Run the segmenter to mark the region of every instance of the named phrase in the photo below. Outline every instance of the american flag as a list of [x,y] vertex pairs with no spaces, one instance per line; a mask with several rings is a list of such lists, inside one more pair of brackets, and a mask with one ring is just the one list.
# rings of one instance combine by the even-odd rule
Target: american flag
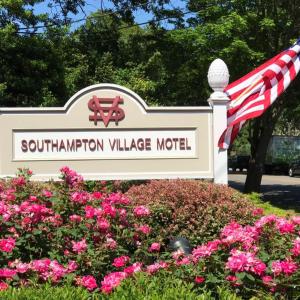
[[300,68],[300,38],[293,46],[279,54],[251,72],[226,87],[224,91],[230,99],[227,109],[227,128],[220,137],[218,144],[219,148],[226,149],[230,146],[244,124],[248,120],[262,115],[277,98],[289,85],[291,81],[295,78]]

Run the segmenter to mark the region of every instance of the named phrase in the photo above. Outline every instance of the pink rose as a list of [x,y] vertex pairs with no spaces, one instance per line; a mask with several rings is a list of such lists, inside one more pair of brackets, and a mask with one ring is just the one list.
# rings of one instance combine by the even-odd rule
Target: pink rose
[[111,264],[114,266],[118,268],[122,267],[127,263],[129,262],[130,258],[127,256],[123,256],[115,258],[113,263]]
[[97,226],[98,224],[99,229],[104,231],[108,229],[109,229],[110,225],[110,224],[107,220],[103,218],[99,218],[97,221]]
[[5,252],[12,252],[15,246],[15,239],[14,239],[10,237],[6,239],[1,239],[0,242],[0,250],[4,251]]
[[79,281],[80,285],[84,286],[85,287],[90,291],[91,291],[97,288],[98,287],[96,281],[96,280],[93,276],[89,275],[85,276],[82,276]]
[[124,272],[114,272],[109,274],[104,277],[102,282],[101,283],[101,288],[102,292],[108,294],[116,287],[127,277],[127,274]]
[[123,270],[126,274],[131,275],[134,273],[139,272],[141,271],[142,267],[142,263],[137,262],[132,265],[126,268],[123,269],[125,270]]
[[149,252],[158,252],[160,251],[160,247],[161,247],[160,243],[155,242],[154,244],[153,242],[149,248]]
[[196,282],[194,283],[200,284],[204,282],[205,280],[206,279],[202,276],[196,276],[194,280]]
[[77,253],[79,254],[85,252],[87,248],[86,239],[82,239],[82,240],[78,242],[72,241],[73,247],[72,245],[72,250]]
[[8,284],[4,282],[0,282],[0,291],[5,290],[10,286]]
[[143,206],[137,206],[139,207],[135,207],[133,211],[135,216],[137,217],[141,217],[148,216],[150,214],[150,210],[147,207]]
[[148,234],[151,232],[151,228],[147,225],[142,225],[138,227],[137,230],[138,231],[139,231],[147,235]]

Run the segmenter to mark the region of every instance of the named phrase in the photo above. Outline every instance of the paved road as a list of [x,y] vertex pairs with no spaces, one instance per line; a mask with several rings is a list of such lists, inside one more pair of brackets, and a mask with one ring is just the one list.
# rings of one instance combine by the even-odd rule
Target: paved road
[[[300,177],[292,177],[277,175],[263,175],[261,188],[261,192],[263,196],[263,199],[270,202],[274,205],[281,208],[295,209],[298,212],[300,212]],[[238,190],[243,191],[246,175],[244,174],[229,174],[229,186],[230,186]]]

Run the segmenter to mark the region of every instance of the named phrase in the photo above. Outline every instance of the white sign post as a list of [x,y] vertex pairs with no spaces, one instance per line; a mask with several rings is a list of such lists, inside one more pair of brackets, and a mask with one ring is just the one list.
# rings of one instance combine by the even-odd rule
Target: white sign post
[[208,81],[210,86],[214,91],[208,100],[209,103],[213,109],[213,157],[214,164],[213,168],[214,176],[214,182],[218,184],[228,184],[228,163],[227,150],[220,149],[218,146],[218,141],[221,135],[227,126],[227,104],[229,100],[227,96],[223,91],[228,84],[229,80],[229,74],[228,69],[225,63],[220,59],[216,59],[210,66],[208,73]]

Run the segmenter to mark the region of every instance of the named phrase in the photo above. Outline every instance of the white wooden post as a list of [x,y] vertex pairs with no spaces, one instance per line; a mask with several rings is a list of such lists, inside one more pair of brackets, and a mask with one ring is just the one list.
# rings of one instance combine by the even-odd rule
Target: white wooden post
[[228,69],[224,61],[220,59],[215,59],[211,64],[208,71],[208,81],[210,86],[214,92],[210,96],[208,100],[209,104],[213,109],[213,152],[213,158],[214,182],[218,184],[228,184],[228,169],[227,154],[227,150],[219,149],[218,145],[218,141],[221,135],[226,128],[227,124],[227,103],[229,99],[223,91],[228,84],[229,80],[229,74]]

